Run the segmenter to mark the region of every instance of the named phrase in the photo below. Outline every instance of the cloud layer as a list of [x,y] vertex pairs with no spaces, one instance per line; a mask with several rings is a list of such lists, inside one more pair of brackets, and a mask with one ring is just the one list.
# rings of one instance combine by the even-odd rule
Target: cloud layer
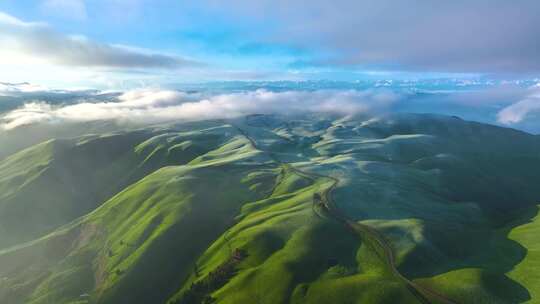
[[49,89],[43,86],[31,84],[26,82],[22,83],[14,83],[0,82],[0,96],[21,93],[41,92],[45,92],[49,90]]
[[177,57],[138,50],[122,46],[112,45],[96,42],[82,36],[69,36],[56,31],[46,24],[25,22],[6,14],[0,12],[0,43],[2,47],[1,51],[36,59],[58,65],[80,67],[94,67],[124,69],[145,68],[164,68],[173,69],[197,65],[195,62]]
[[454,72],[540,73],[540,20],[538,16],[540,1],[534,0],[509,1],[503,0],[465,0],[443,1],[421,0],[338,0],[334,1],[318,0],[264,0],[254,1],[232,0],[207,0],[216,11],[227,14],[234,19],[249,19],[256,23],[274,24],[274,30],[250,34],[263,41],[280,42],[308,49],[327,50],[329,56],[313,60],[312,65],[355,65],[381,69]]
[[178,91],[160,90],[138,90],[125,93],[119,96],[117,102],[84,102],[72,105],[56,106],[41,102],[30,102],[21,107],[6,114],[0,119],[0,124],[3,129],[7,130],[34,123],[48,123],[77,122],[103,120],[116,120],[140,123],[157,123],[178,120],[182,121],[221,118],[230,118],[249,114],[260,113],[264,114],[273,113],[289,114],[294,113],[327,112],[346,114],[353,114],[363,112],[376,112],[385,109],[398,100],[399,96],[393,93],[384,91],[317,91],[313,92],[303,91],[273,92],[262,90],[247,92],[217,95],[206,98],[202,97],[198,94],[190,94]]
[[522,99],[506,107],[500,111],[497,116],[499,122],[507,125],[511,125],[523,122],[531,115],[540,114],[540,86],[538,85],[533,87],[528,90],[528,95]]
[[173,90],[141,89],[118,93],[113,92],[48,90],[47,88],[26,83],[0,83],[0,97],[8,98],[15,97],[0,117],[0,129],[7,130],[30,124],[43,123],[83,122],[103,120],[112,120],[144,124],[174,121],[185,121],[235,117],[258,113],[265,114],[276,113],[281,114],[323,112],[346,114],[366,113],[373,114],[392,112],[425,112],[459,116],[466,119],[514,127],[536,133],[540,131],[540,85],[534,85],[527,87],[514,84],[502,84],[463,90],[438,91],[401,89],[397,88],[356,90],[338,89],[322,89],[314,91],[302,89],[292,89],[277,92],[263,89],[218,94],[205,91],[194,93]]

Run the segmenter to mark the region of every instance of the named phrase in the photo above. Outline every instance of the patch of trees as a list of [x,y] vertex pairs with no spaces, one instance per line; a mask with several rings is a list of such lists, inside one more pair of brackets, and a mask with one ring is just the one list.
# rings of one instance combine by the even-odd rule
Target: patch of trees
[[210,304],[215,302],[215,299],[211,295],[214,291],[218,290],[226,284],[237,272],[237,265],[248,256],[245,250],[236,248],[225,262],[220,265],[201,280],[192,283],[189,289],[176,301],[170,304]]

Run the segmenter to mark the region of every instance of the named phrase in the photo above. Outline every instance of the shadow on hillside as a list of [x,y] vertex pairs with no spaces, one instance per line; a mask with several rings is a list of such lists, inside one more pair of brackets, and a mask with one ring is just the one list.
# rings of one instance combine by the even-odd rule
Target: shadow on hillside
[[[452,271],[475,268],[481,270],[479,279],[482,283],[482,287],[505,303],[521,303],[531,300],[531,295],[526,288],[506,275],[526,257],[528,250],[519,243],[508,238],[510,231],[517,227],[528,223],[539,214],[539,206],[533,206],[522,211],[518,219],[500,229],[492,229],[464,231],[461,235],[453,236],[453,240],[449,239],[449,234],[442,231],[443,228],[426,223],[425,234],[430,244],[421,244],[414,249],[400,266],[400,271],[411,279],[427,278],[447,273]],[[440,250],[434,257],[433,253],[434,247]]]

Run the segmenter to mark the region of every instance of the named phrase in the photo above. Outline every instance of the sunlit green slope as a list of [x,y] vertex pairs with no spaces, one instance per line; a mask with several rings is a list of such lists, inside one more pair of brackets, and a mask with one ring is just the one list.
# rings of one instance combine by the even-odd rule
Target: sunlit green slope
[[93,210],[107,199],[125,187],[157,169],[167,165],[184,164],[209,151],[217,148],[235,134],[224,129],[220,129],[220,123],[198,123],[187,128],[167,129],[154,129],[98,135],[90,135],[71,139],[51,140],[26,149],[8,157],[0,162],[0,249],[41,236]]
[[126,135],[89,136],[84,138],[69,140],[51,140],[15,154],[0,162],[0,248],[40,236],[93,210],[106,198],[121,189],[129,180],[138,162],[137,157],[133,150],[137,143],[150,135],[143,132]]
[[508,274],[509,277],[527,288],[531,299],[527,303],[535,303],[539,302],[540,296],[540,268],[540,218],[538,214],[538,206],[530,209],[523,215],[523,219],[528,221],[523,223],[510,231],[508,235],[509,238],[519,243],[527,252],[522,261],[511,270]]
[[[52,303],[67,303],[87,294],[104,303],[117,303],[128,300],[143,303],[163,297],[172,292],[192,269],[194,259],[229,226],[242,203],[255,200],[269,191],[276,174],[273,168],[265,164],[266,159],[247,145],[245,139],[236,137],[233,129],[225,127],[218,130],[218,134],[229,132],[229,140],[223,145],[207,154],[192,160],[193,166],[168,166],[154,172],[126,189],[86,216],[37,241],[9,250],[2,255],[0,271],[5,279],[2,283],[2,296],[8,302]],[[176,134],[170,138],[190,140],[200,143],[215,137],[216,130],[204,130],[194,134],[186,133]],[[135,152],[151,147],[154,153],[158,153],[156,143],[164,140],[162,135],[141,143],[136,147]],[[28,264],[28,272],[19,270]],[[188,147],[198,144],[184,145],[186,152]],[[42,255],[50,258],[41,260]]]

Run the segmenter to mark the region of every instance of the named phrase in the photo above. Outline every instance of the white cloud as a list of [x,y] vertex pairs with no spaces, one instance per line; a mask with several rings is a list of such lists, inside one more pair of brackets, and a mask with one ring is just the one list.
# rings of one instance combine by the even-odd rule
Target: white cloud
[[505,86],[497,86],[482,90],[449,92],[428,96],[411,94],[406,91],[389,91],[382,89],[375,89],[362,91],[352,90],[333,90],[301,91],[295,90],[280,92],[262,90],[212,95],[208,93],[188,93],[174,90],[140,89],[105,95],[101,95],[102,91],[79,91],[50,90],[45,87],[24,83],[0,83],[0,95],[17,97],[27,103],[15,108],[13,104],[10,111],[0,115],[0,130],[14,129],[20,126],[37,123],[81,122],[103,120],[112,120],[142,124],[158,123],[172,121],[185,121],[236,117],[251,114],[330,112],[339,114],[405,112],[431,112],[450,115],[457,115],[467,119],[514,126],[530,132],[538,132],[538,118],[540,114],[540,86],[527,87]]
[[2,47],[0,51],[0,56],[3,57],[2,62],[17,61],[46,62],[53,65],[76,67],[87,67],[115,69],[126,69],[151,68],[174,69],[199,65],[195,62],[175,56],[161,54],[123,46],[100,43],[79,35],[66,35],[56,31],[46,24],[41,23],[25,22],[7,14],[0,12],[0,43]]
[[20,83],[12,83],[0,82],[0,96],[3,95],[14,93],[24,93],[39,92],[46,91],[50,90],[48,88],[44,86],[31,84],[26,82]]
[[397,100],[398,96],[392,93],[384,91],[317,91],[313,92],[303,91],[273,92],[262,90],[248,92],[219,95],[203,98],[198,94],[189,94],[177,91],[157,90],[137,90],[124,93],[118,97],[118,102],[102,102],[94,103],[86,102],[72,105],[58,106],[37,102],[27,103],[23,107],[9,112],[0,118],[0,123],[3,129],[12,129],[24,125],[36,123],[49,123],[74,121],[117,120],[139,123],[154,123],[178,120],[197,120],[219,118],[228,118],[257,113],[292,113],[331,112],[345,114],[353,114],[363,112],[374,112],[384,110]]
[[5,26],[19,26],[21,27],[35,25],[40,25],[37,23],[26,23],[14,17],[9,15],[2,12],[0,12],[0,24],[2,24]]
[[534,113],[540,112],[540,86],[537,86],[530,88],[530,94],[525,98],[506,107],[500,111],[497,115],[498,121],[503,124],[511,125],[512,124],[516,124],[522,122],[530,115]]

